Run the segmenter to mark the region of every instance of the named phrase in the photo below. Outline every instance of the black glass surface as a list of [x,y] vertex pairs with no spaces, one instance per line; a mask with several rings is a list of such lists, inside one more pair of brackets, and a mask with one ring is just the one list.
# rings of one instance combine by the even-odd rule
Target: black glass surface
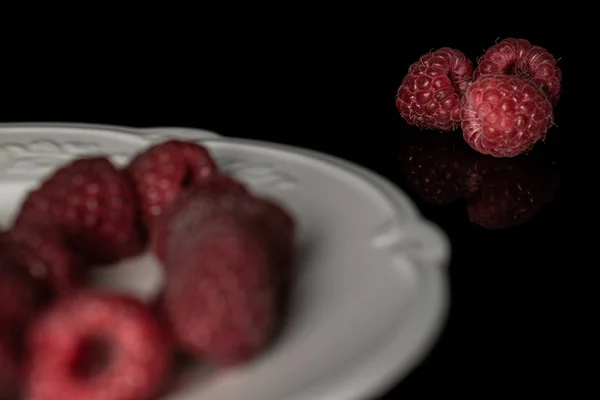
[[448,322],[436,346],[418,368],[381,398],[425,399],[440,394],[483,399],[490,393],[534,392],[555,383],[556,371],[556,282],[561,281],[558,265],[565,256],[562,228],[567,219],[564,163],[564,144],[569,133],[570,78],[573,71],[567,58],[558,62],[563,71],[563,94],[555,110],[555,124],[544,141],[522,157],[499,159],[479,154],[464,143],[460,130],[451,133],[425,132],[405,124],[394,106],[396,92],[410,64],[430,50],[448,45],[461,50],[474,61],[500,37],[522,37],[544,47],[559,59],[569,52],[561,32],[541,23],[534,28],[481,29],[474,32],[419,35],[409,29],[347,27],[343,30],[297,31],[280,38],[271,31],[217,40],[196,36],[182,44],[172,41],[158,45],[145,40],[119,51],[102,45],[74,46],[61,50],[46,50],[43,63],[34,65],[31,59],[6,66],[1,121],[63,121],[142,126],[188,126],[212,130],[226,136],[266,140],[319,150],[355,162],[384,176],[410,195],[424,216],[439,225],[451,240],[452,256],[449,267],[451,300]]

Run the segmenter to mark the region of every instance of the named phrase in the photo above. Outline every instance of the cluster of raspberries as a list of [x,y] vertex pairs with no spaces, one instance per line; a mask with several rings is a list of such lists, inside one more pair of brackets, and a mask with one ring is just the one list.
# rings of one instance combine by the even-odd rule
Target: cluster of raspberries
[[[118,168],[106,157],[91,157],[74,160],[55,171],[26,196],[10,229],[0,232],[0,399],[29,398],[37,400],[140,400],[156,398],[166,390],[172,374],[172,355],[177,350],[222,367],[237,365],[253,359],[270,344],[278,329],[287,286],[292,276],[296,223],[289,211],[274,201],[254,194],[243,183],[221,173],[207,149],[197,143],[172,140],[151,147],[137,154],[125,168]],[[164,287],[155,300],[146,303],[131,295],[98,289],[86,283],[87,272],[95,268],[102,268],[142,253],[148,247],[164,268]]]
[[481,153],[495,157],[514,157],[529,150],[538,142],[544,139],[553,122],[553,110],[559,101],[562,76],[555,57],[542,47],[536,46],[524,39],[509,38],[501,41],[487,50],[474,70],[473,63],[461,51],[450,48],[442,48],[424,55],[410,67],[397,92],[396,105],[399,113],[409,124],[422,129],[449,132],[461,127],[464,139],[472,148]]

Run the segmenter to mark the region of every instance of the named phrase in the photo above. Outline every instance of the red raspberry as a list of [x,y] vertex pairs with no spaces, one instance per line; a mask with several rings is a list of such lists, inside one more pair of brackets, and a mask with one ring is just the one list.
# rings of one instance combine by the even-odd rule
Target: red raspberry
[[56,227],[46,224],[36,224],[22,223],[13,227],[6,235],[4,250],[10,252],[14,259],[21,267],[26,269],[32,277],[46,284],[52,293],[60,295],[65,294],[79,285],[81,275],[79,259],[71,250],[60,232]]
[[0,331],[0,400],[7,400],[16,398],[17,393],[20,385],[20,362],[17,350],[13,340],[7,335]]
[[429,129],[443,131],[454,131],[460,124],[460,98],[466,90],[471,80],[473,68],[472,62],[459,50],[444,47],[424,55],[415,63],[411,65],[398,90],[396,98],[396,106],[401,116],[410,124],[422,129]]
[[277,290],[273,277],[273,258],[261,232],[252,225],[234,217],[204,222],[202,231],[188,232],[177,236],[177,241],[173,241],[168,261],[167,277],[164,295],[164,310],[173,330],[173,334],[179,344],[192,354],[222,366],[241,364],[257,356],[269,343],[277,327]]
[[41,187],[29,194],[22,206],[15,225],[27,222],[35,224],[41,221],[52,222],[62,230],[73,249],[85,258],[86,263],[92,265],[110,264],[130,256],[137,255],[143,248],[139,234],[135,196],[132,184],[127,174],[117,169],[103,156],[76,160],[62,167],[42,183]]
[[488,229],[500,229],[513,227],[533,219],[554,197],[560,181],[556,165],[548,160],[533,160],[526,156],[507,159],[501,159],[480,155],[474,157],[467,171],[468,178],[466,184],[469,193],[467,196],[468,212],[471,222]]
[[530,149],[539,141],[545,138],[547,132],[553,123],[553,114],[552,105],[543,92],[532,84],[518,77],[503,75],[496,75],[482,77],[471,84],[462,99],[462,109],[461,114],[463,135],[468,144],[478,152],[496,157],[513,157],[523,153]]
[[148,305],[149,308],[155,317],[164,328],[165,337],[171,344],[175,343],[175,339],[172,337],[172,333],[170,329],[168,320],[165,314],[164,307],[164,292],[159,292],[150,302]]
[[99,400],[152,399],[162,390],[170,365],[170,349],[159,324],[148,308],[138,301],[127,296],[89,291],[83,291],[64,298],[53,304],[32,326],[28,340],[28,354],[29,358],[27,388],[30,398],[38,400]]
[[[171,234],[172,223],[181,213],[189,208],[192,204],[197,203],[200,205],[195,208],[202,210],[203,214],[211,215],[215,212],[214,209],[218,206],[226,206],[228,212],[236,203],[238,198],[251,196],[250,193],[242,183],[230,177],[221,175],[214,175],[182,191],[155,221],[151,233],[151,248],[156,256],[164,265],[167,258],[169,238]],[[214,201],[217,199],[222,199],[221,203]]]
[[21,268],[10,254],[4,252],[4,245],[0,245],[0,330],[4,327],[9,328],[16,333],[20,333],[35,315],[40,298],[40,294],[34,281],[25,269]]
[[182,189],[190,185],[201,181],[217,173],[217,166],[206,149],[198,143],[174,140],[170,140],[153,146],[136,156],[131,162],[127,170],[134,180],[144,222],[149,230],[152,226],[153,220],[163,212],[166,206],[177,197]]
[[221,176],[190,188],[186,191],[173,203],[171,208],[158,220],[152,238],[152,248],[159,259],[165,262],[170,248],[170,243],[177,243],[176,235],[180,233],[184,235],[198,231],[202,231],[204,224],[208,221],[220,218],[228,218],[232,215],[239,219],[244,219],[258,226],[261,232],[267,237],[280,269],[282,279],[287,280],[291,275],[291,262],[293,258],[295,247],[295,222],[290,213],[279,204],[265,198],[259,198],[252,195],[238,182],[229,178]]
[[467,146],[461,136],[454,134],[441,134],[430,132],[407,132],[402,138],[399,157],[400,167],[409,186],[425,201],[432,204],[441,205],[449,204],[462,197],[464,193],[464,172],[471,149]]
[[474,73],[474,80],[478,80],[482,76],[500,74],[513,75],[530,81],[544,92],[555,107],[560,97],[562,75],[561,71],[556,65],[556,59],[544,48],[532,45],[528,40],[509,38],[489,48],[483,57],[479,60],[479,64]]

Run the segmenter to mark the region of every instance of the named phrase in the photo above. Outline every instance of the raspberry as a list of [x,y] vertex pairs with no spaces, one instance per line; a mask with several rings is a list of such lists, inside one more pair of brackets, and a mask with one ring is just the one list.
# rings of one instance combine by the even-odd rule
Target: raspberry
[[295,246],[296,222],[291,213],[280,204],[274,201],[264,198],[257,198],[254,213],[249,216],[257,219],[257,224],[264,224],[264,228],[269,241],[273,246],[279,271],[283,273],[281,277],[285,280],[290,279],[292,272],[292,266],[295,253]]
[[140,204],[142,216],[147,228],[151,229],[154,219],[161,214],[164,210],[179,194],[182,189],[190,185],[201,181],[217,173],[217,166],[206,149],[198,143],[174,140],[170,140],[151,147],[136,156],[127,167],[128,172],[134,181]]
[[97,400],[152,399],[162,390],[170,365],[170,349],[160,326],[148,308],[138,301],[126,296],[90,291],[82,291],[61,299],[52,305],[32,326],[27,344],[29,361],[26,387],[30,398],[38,400],[82,400]]
[[[172,221],[176,219],[181,213],[189,208],[191,204],[196,203],[200,204],[196,208],[208,215],[214,213],[214,209],[219,205],[231,208],[236,204],[238,198],[250,196],[250,194],[246,187],[240,182],[230,177],[221,175],[215,175],[182,191],[178,197],[174,199],[161,215],[156,218],[151,234],[151,248],[159,260],[165,265],[168,251],[168,243],[171,230]],[[217,200],[221,198],[221,205]]]
[[542,162],[538,160],[532,160],[525,156],[507,159],[498,159],[487,156],[477,155],[472,161],[467,171],[467,180],[466,185],[469,192],[467,196],[467,203],[469,219],[476,224],[487,229],[499,229],[510,228],[532,220],[554,197],[560,181],[556,166],[549,162]]
[[6,400],[15,398],[20,385],[20,364],[17,351],[15,347],[14,342],[9,336],[0,331],[0,400]]
[[51,225],[22,223],[15,226],[6,234],[5,251],[9,251],[17,263],[23,268],[27,269],[32,277],[46,284],[49,290],[56,295],[61,295],[67,293],[80,284],[80,260],[71,250],[59,230]]
[[117,169],[105,157],[90,157],[76,160],[64,166],[44,181],[40,187],[29,194],[23,204],[15,224],[46,222],[53,223],[63,232],[73,249],[85,259],[85,263],[91,265],[110,264],[139,253],[143,248],[138,228],[135,196],[132,184],[127,174]]
[[172,206],[157,222],[152,237],[152,247],[157,257],[165,263],[171,242],[177,243],[176,234],[192,234],[197,231],[202,231],[203,225],[208,221],[220,218],[228,218],[232,215],[240,219],[244,219],[253,224],[268,238],[268,242],[276,257],[276,262],[280,269],[282,279],[287,280],[291,275],[291,264],[295,247],[295,222],[290,213],[280,205],[268,199],[254,196],[245,189],[242,184],[228,177],[220,176],[196,185],[183,192],[179,198],[173,202]]
[[460,98],[466,90],[470,82],[473,69],[472,62],[459,50],[444,47],[424,55],[415,63],[411,65],[397,92],[396,101],[396,107],[401,116],[410,124],[422,129],[427,129],[443,131],[454,131],[460,124]]
[[4,252],[4,244],[0,244],[0,329],[4,328],[9,328],[16,333],[20,333],[30,321],[35,316],[40,299],[38,289],[28,272],[19,266],[13,258],[8,253]]
[[479,64],[474,72],[474,81],[483,76],[494,74],[504,74],[513,75],[530,81],[544,92],[555,107],[560,97],[562,75],[561,71],[556,65],[556,59],[544,48],[532,45],[528,40],[509,38],[489,48],[483,57],[479,60]]
[[181,346],[192,354],[222,366],[230,366],[240,364],[255,357],[268,345],[277,327],[277,290],[273,277],[273,257],[259,230],[242,220],[231,217],[204,222],[202,231],[187,232],[178,236],[176,241],[171,242],[172,247],[167,261],[169,265],[164,295],[164,308],[166,316],[171,325],[174,337]]
[[462,197],[464,190],[464,172],[470,150],[460,135],[452,134],[440,134],[429,132],[407,132],[402,138],[399,157],[399,164],[408,185],[425,201],[432,204],[441,205],[449,204]]
[[527,151],[533,147],[535,143],[545,138],[547,132],[553,123],[553,114],[552,105],[543,92],[532,84],[518,77],[503,75],[495,75],[482,77],[470,85],[462,99],[462,109],[461,114],[463,135],[468,144],[478,152],[496,157],[514,157]]

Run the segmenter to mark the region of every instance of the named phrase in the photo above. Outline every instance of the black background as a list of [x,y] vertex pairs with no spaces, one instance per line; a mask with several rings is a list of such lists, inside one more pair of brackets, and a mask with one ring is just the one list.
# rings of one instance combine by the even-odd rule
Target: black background
[[[453,10],[438,10],[449,15],[445,22],[429,20],[425,11],[416,14],[382,13],[379,19],[338,17],[321,20],[290,16],[290,21],[239,24],[234,22],[204,30],[199,26],[210,19],[207,15],[187,27],[161,25],[116,38],[107,26],[85,36],[76,28],[58,39],[39,35],[27,45],[18,44],[4,60],[0,118],[3,122],[26,121],[62,121],[143,126],[188,126],[213,130],[223,135],[267,140],[315,149],[354,161],[391,179],[411,195],[425,216],[439,224],[451,238],[453,255],[450,270],[452,296],[450,318],[440,340],[425,362],[389,393],[388,398],[422,399],[441,394],[485,399],[491,394],[556,392],[566,368],[557,361],[563,352],[559,330],[568,311],[561,304],[561,266],[568,255],[562,242],[568,211],[565,205],[569,193],[562,184],[554,200],[533,221],[508,230],[485,230],[469,222],[463,200],[444,206],[429,205],[409,187],[397,165],[402,136],[411,131],[403,122],[394,106],[395,93],[409,65],[429,50],[448,45],[461,50],[474,61],[499,38],[521,37],[546,48],[557,57],[564,74],[562,98],[554,113],[557,126],[548,146],[561,168],[566,158],[563,149],[568,147],[570,94],[573,70],[566,36],[544,17],[537,24],[525,23],[467,23],[452,15]],[[414,18],[424,21],[415,26],[410,23]],[[561,169],[563,182],[567,181],[566,171]]]

